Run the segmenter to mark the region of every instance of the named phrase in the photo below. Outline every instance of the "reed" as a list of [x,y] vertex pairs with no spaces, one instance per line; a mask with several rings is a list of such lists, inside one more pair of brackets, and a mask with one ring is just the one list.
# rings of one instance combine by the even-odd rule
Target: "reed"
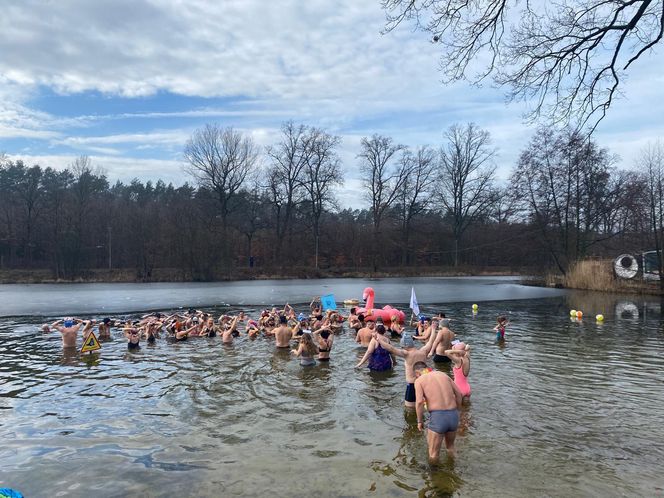
[[620,290],[620,284],[613,275],[612,264],[611,260],[580,260],[570,267],[564,278],[564,286],[567,288],[614,292]]
[[613,270],[613,261],[606,259],[588,259],[578,261],[570,267],[567,273],[562,279],[562,283],[565,288],[574,289],[619,293],[662,294],[658,284],[659,283],[645,282],[639,277],[632,280],[624,280],[615,277]]

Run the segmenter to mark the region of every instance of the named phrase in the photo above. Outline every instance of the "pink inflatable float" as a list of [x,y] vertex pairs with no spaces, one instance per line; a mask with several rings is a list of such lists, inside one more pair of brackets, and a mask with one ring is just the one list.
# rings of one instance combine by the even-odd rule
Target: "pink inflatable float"
[[405,320],[405,313],[388,305],[385,306],[381,309],[374,309],[374,299],[375,295],[373,287],[366,287],[363,292],[363,299],[366,303],[364,308],[357,308],[357,314],[362,313],[365,317],[365,321],[374,321],[379,318],[381,318],[386,326],[390,324],[392,317],[396,316],[399,323],[403,323]]

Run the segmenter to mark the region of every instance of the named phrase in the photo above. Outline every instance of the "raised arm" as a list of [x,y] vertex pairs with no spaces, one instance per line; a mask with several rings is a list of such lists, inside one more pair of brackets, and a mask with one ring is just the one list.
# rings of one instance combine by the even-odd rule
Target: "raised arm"
[[383,342],[382,344],[381,342],[381,347],[386,350],[393,355],[395,355],[404,358],[406,357],[406,352],[405,350],[396,348],[391,344],[387,342]]
[[436,340],[437,338],[439,343],[441,339],[438,339],[438,336],[442,334],[431,332],[429,339],[426,344],[422,347],[422,351],[424,351],[427,355],[428,357],[431,352],[436,350],[435,346],[434,348],[434,342],[437,346]]
[[362,359],[358,363],[355,367],[355,368],[359,368],[360,367],[365,363],[376,348],[377,341],[376,339],[372,339]]

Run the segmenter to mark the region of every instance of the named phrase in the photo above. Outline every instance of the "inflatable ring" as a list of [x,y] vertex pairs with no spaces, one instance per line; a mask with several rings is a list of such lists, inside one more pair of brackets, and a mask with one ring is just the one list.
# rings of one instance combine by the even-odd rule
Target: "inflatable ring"
[[614,270],[616,275],[620,278],[626,279],[630,279],[635,278],[637,274],[639,269],[638,261],[633,255],[627,254],[623,254],[614,259]]

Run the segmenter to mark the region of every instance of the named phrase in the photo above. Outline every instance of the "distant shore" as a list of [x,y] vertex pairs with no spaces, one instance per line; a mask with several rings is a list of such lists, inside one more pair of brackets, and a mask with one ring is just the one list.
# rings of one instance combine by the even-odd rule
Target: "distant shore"
[[198,275],[173,269],[155,269],[148,276],[131,269],[105,270],[96,269],[83,271],[74,278],[56,278],[50,270],[0,270],[0,284],[77,283],[124,283],[189,282],[216,282],[250,280],[276,280],[332,278],[365,278],[450,277],[493,276],[517,276],[527,278],[530,285],[538,285],[533,282],[545,285],[544,277],[533,277],[533,272],[523,268],[492,267],[488,268],[419,267],[387,268],[374,272],[369,269],[317,269],[292,267],[287,269],[269,269],[255,268],[235,269],[222,275]]
[[657,282],[645,282],[639,279],[629,280],[620,280],[613,277],[610,262],[601,260],[578,262],[566,276],[551,273],[545,274],[537,273],[542,269],[499,267],[412,267],[385,268],[375,272],[368,268],[353,269],[343,268],[314,269],[305,267],[275,268],[237,268],[225,274],[199,275],[175,269],[155,269],[148,275],[144,275],[134,269],[100,270],[102,269],[83,270],[76,278],[56,278],[50,270],[0,270],[0,284],[121,283],[226,282],[232,281],[346,278],[369,279],[382,278],[435,277],[503,277],[508,276],[519,277],[523,285],[567,289],[595,291],[608,293],[629,294],[664,295]]

